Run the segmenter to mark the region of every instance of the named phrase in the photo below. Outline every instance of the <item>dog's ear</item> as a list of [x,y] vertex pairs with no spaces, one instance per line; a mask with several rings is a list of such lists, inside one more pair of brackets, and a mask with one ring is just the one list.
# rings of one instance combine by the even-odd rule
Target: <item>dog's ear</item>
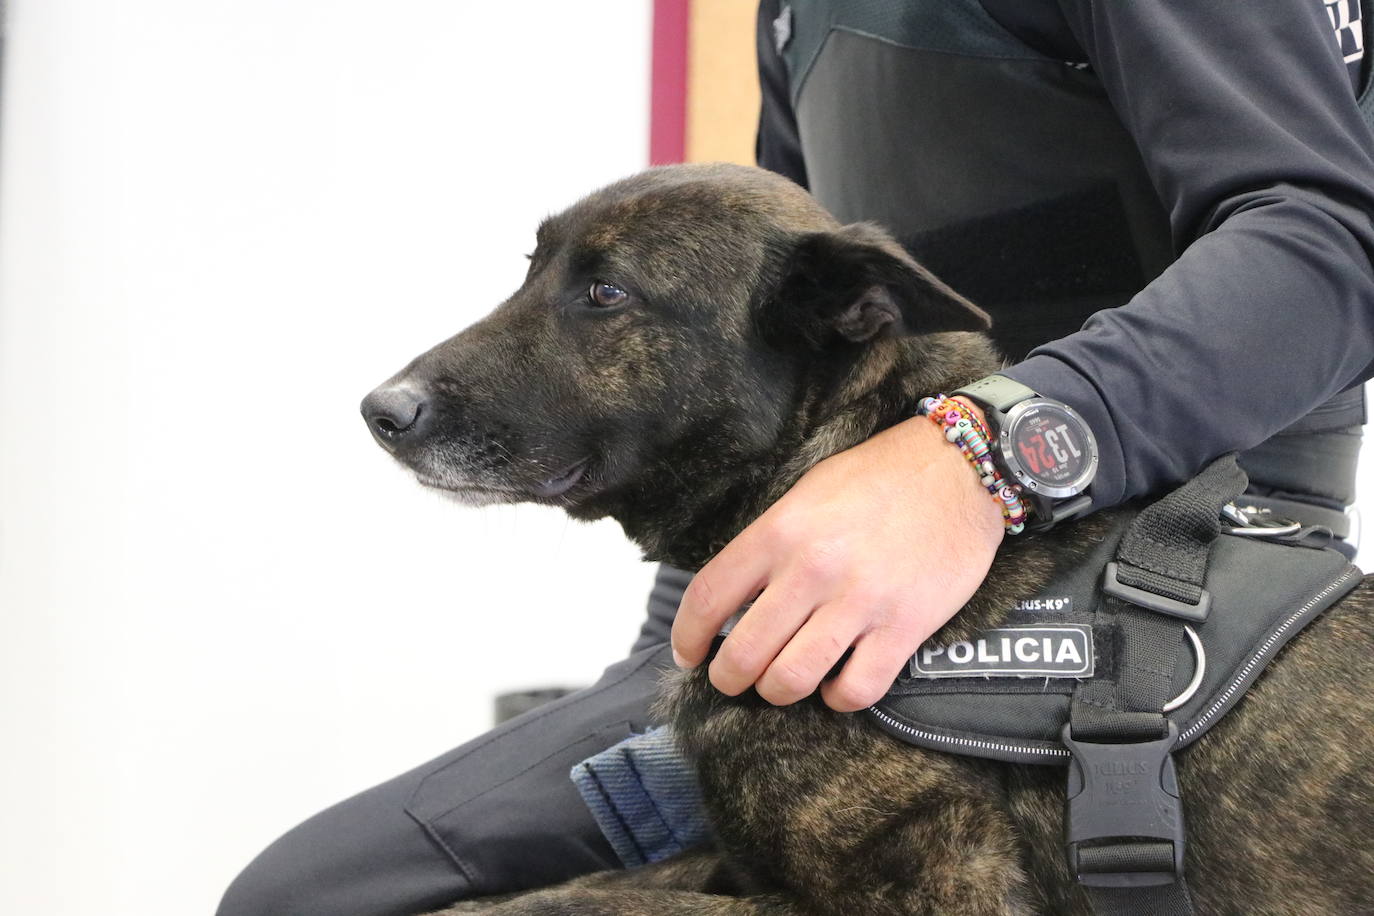
[[778,342],[801,340],[819,350],[838,340],[861,343],[888,336],[988,329],[992,323],[988,315],[921,267],[882,228],[861,222],[837,230],[806,234],[795,240],[779,284],[762,304],[759,324],[766,337]]

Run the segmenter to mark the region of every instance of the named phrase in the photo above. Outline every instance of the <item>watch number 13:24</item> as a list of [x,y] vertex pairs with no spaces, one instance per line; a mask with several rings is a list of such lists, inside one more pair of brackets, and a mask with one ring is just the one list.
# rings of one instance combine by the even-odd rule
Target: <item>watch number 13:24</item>
[[1019,451],[1031,473],[1036,474],[1047,472],[1068,461],[1070,457],[1079,458],[1082,453],[1073,441],[1066,424],[1061,424],[1041,432],[1035,433],[1019,443]]

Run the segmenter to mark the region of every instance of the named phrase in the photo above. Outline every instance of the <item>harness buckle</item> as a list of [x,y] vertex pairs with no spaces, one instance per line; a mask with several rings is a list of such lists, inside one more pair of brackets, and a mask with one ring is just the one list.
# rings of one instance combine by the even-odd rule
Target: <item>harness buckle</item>
[[1120,582],[1120,564],[1114,560],[1107,563],[1103,583],[1103,591],[1130,603],[1152,611],[1198,623],[1205,621],[1210,611],[1211,597],[1207,589],[1201,589],[1200,599],[1197,604],[1191,604]]
[[1066,838],[1070,871],[1082,885],[1098,887],[1136,887],[1169,884],[1182,880],[1185,842],[1183,815],[1172,752],[1179,733],[1173,722],[1166,720],[1168,734],[1158,740],[1127,744],[1116,744],[1076,741],[1067,723],[1061,737],[1073,756],[1068,771]]

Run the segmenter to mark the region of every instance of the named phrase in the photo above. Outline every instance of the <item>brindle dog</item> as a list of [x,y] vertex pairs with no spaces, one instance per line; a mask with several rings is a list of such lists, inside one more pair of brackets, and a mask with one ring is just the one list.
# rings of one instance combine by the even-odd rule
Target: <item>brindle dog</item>
[[[661,168],[615,183],[543,223],[524,285],[487,318],[415,360],[365,402],[375,436],[423,481],[473,504],[531,501],[560,506],[577,519],[616,518],[649,559],[697,569],[816,463],[912,415],[921,396],[958,387],[1000,367],[986,336],[987,316],[932,277],[877,226],[841,226],[801,188],[761,170],[718,165]],[[716,846],[643,868],[596,874],[545,890],[460,904],[446,913],[711,914],[1078,914],[1090,911],[1067,871],[1063,849],[1064,770],[944,755],[901,744],[857,715],[834,713],[816,698],[774,708],[751,691],[732,699],[711,688],[704,666],[669,679],[660,706],[698,770],[717,839]],[[1188,875],[1199,913],[1374,913],[1374,739],[1365,698],[1374,681],[1374,616],[1367,582],[1287,647],[1241,705],[1177,761],[1188,811]],[[1000,624],[1014,597],[1034,592],[1056,569],[1078,562],[1105,522],[1099,515],[1043,535],[1007,539],[983,588],[939,635],[951,641]]]

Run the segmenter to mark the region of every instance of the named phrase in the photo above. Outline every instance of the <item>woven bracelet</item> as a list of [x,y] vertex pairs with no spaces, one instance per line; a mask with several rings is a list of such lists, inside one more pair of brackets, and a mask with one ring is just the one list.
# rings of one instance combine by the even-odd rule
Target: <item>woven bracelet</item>
[[918,413],[929,418],[942,429],[946,439],[957,446],[979,476],[981,482],[997,502],[1002,511],[1006,531],[1010,534],[1018,534],[1025,530],[1026,510],[1017,487],[1005,481],[993,462],[990,452],[990,436],[975,414],[959,402],[942,394],[922,400]]

